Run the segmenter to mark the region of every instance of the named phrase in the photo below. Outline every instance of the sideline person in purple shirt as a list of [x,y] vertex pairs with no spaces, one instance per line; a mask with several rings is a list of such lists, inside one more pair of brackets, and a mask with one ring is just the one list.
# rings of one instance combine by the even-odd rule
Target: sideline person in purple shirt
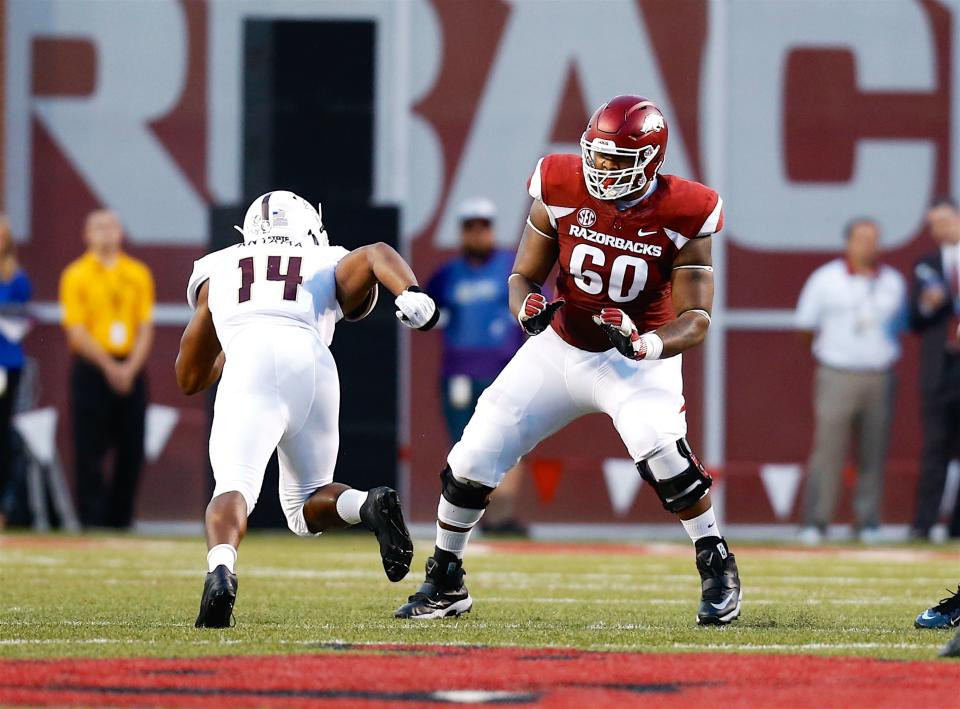
[[[461,254],[443,265],[428,282],[427,291],[441,310],[440,326],[444,343],[440,387],[447,427],[453,443],[459,440],[484,389],[489,386],[522,344],[522,332],[509,310],[507,282],[514,262],[515,252],[495,248],[494,229],[496,209],[493,203],[483,197],[465,200],[458,211],[461,233]],[[525,529],[514,517],[515,501],[522,481],[521,464],[509,472],[495,493],[483,519],[486,532],[525,533]]]

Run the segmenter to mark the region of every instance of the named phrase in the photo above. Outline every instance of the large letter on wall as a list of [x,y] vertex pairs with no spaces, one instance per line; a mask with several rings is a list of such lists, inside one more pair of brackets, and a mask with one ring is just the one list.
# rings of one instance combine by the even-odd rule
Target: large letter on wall
[[736,0],[730,5],[726,105],[726,220],[737,240],[755,249],[796,251],[839,249],[842,226],[857,214],[873,215],[883,226],[887,247],[906,242],[913,233],[932,189],[936,156],[931,142],[916,135],[910,101],[870,102],[888,113],[880,121],[888,126],[897,119],[888,112],[902,112],[903,135],[899,139],[888,130],[875,131],[870,114],[860,110],[870,95],[921,94],[935,90],[936,68],[933,41],[921,2],[836,2],[832,0]]
[[[30,195],[25,181],[29,180],[29,119],[35,114],[99,199],[119,213],[132,239],[141,243],[202,243],[206,235],[206,206],[148,125],[174,108],[183,88],[187,69],[187,28],[181,5],[175,0],[126,1],[118,0],[81,0],[41,2],[13,1],[7,30],[9,59],[19,68],[11,80],[8,113],[11,119],[7,145],[12,149],[11,164],[7,192],[20,234],[28,230]],[[29,99],[29,62],[31,41],[37,37],[87,39],[95,45],[97,71],[95,88],[90,96]]]

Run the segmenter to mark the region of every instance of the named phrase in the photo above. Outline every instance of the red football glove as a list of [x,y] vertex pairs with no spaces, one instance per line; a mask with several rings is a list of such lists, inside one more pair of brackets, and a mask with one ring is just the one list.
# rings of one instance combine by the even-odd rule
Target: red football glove
[[542,332],[550,323],[555,312],[564,305],[564,301],[559,299],[548,303],[542,294],[534,292],[529,294],[525,298],[518,314],[518,320],[521,326],[529,335],[536,335]]
[[658,359],[662,350],[662,341],[655,333],[640,334],[631,319],[623,310],[616,308],[604,308],[599,315],[592,316],[593,321],[602,329],[610,341],[620,353],[629,358],[638,360],[645,359]]
[[623,355],[632,359],[643,359],[646,354],[645,345],[631,319],[623,310],[616,308],[604,308],[599,314],[592,317],[593,321],[602,329],[616,349]]

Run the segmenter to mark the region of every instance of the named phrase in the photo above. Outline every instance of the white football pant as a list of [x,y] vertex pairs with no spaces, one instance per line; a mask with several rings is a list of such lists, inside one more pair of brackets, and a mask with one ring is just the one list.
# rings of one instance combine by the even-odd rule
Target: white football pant
[[290,529],[299,535],[310,535],[302,514],[303,503],[318,488],[332,482],[338,448],[339,379],[333,356],[315,331],[293,326],[277,325],[247,328],[236,335],[230,344],[222,377],[217,393],[209,449],[216,484],[214,496],[233,491],[241,492],[246,502],[248,515],[254,508],[260,492],[267,463],[275,448],[279,450],[279,496]]
[[[540,334],[529,338],[489,388],[484,391],[461,439],[449,453],[448,462],[455,477],[495,488],[506,472],[541,441],[582,415],[602,412],[609,416],[633,460],[639,462],[687,433],[682,390],[681,355],[662,360],[638,361],[628,359],[614,349],[599,353],[583,351],[568,344],[550,327]],[[590,447],[590,441],[582,441],[581,446]]]

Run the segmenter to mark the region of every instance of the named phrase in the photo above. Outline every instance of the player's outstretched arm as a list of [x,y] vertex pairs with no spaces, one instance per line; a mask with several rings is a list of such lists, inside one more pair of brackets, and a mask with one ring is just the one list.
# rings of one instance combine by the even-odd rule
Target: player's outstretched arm
[[182,336],[175,367],[177,382],[184,394],[191,395],[207,389],[215,383],[221,374],[225,359],[223,351],[215,330],[211,312],[208,305],[209,282],[204,282],[199,291],[196,309]]
[[548,326],[556,310],[565,302],[560,299],[549,304],[541,294],[541,286],[549,275],[558,257],[559,249],[556,230],[551,224],[545,208],[540,200],[534,200],[524,230],[508,285],[510,309],[523,328],[531,335],[539,334]]
[[678,354],[701,344],[705,338],[710,324],[714,289],[711,252],[712,236],[693,239],[682,248],[674,262],[671,281],[673,306],[678,318],[655,331],[664,343],[662,357],[669,357]]
[[594,322],[603,329],[610,341],[623,355],[632,359],[660,359],[676,355],[700,344],[705,337],[710,322],[713,293],[713,282],[710,247],[712,237],[700,237],[687,243],[674,261],[671,281],[673,305],[677,315],[676,319],[652,332],[640,333],[628,315],[619,308],[607,307],[593,317]]
[[381,284],[396,296],[397,316],[402,323],[415,329],[428,330],[435,325],[439,317],[439,311],[431,298],[420,290],[416,277],[408,264],[394,249],[385,243],[380,242],[356,249],[343,258],[337,266],[335,274],[338,301],[343,312],[348,315],[360,311],[372,296],[372,291],[377,284]]

